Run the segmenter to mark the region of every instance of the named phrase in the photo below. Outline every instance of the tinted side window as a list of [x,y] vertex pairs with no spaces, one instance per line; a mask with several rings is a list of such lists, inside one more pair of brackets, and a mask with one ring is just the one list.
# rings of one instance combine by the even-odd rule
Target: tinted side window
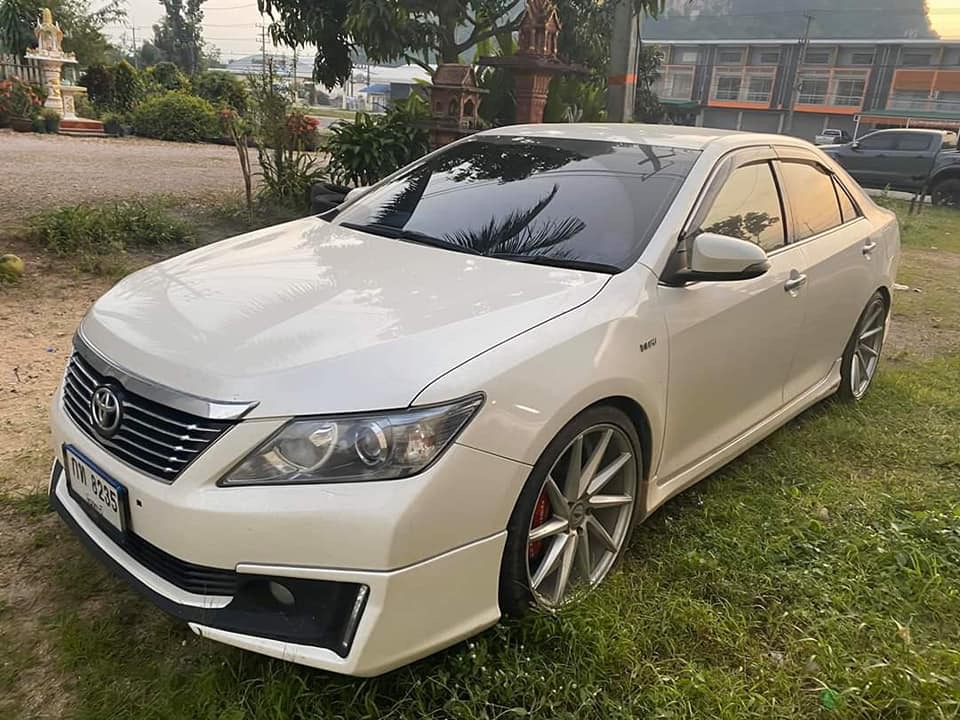
[[768,252],[785,245],[785,234],[779,194],[769,163],[764,162],[739,167],[728,177],[700,226],[700,231],[722,234],[754,242]]
[[860,216],[860,214],[846,190],[840,182],[834,177],[833,179],[840,206],[842,222],[848,222]]
[[931,146],[933,138],[930,134],[909,134],[905,133],[900,135],[897,147],[898,150],[905,151],[917,151],[928,150]]
[[840,208],[831,175],[819,165],[797,162],[782,162],[781,169],[784,185],[784,192],[788,199],[795,225],[796,240],[802,240],[842,224]]
[[865,150],[891,150],[895,148],[897,134],[893,133],[880,133],[866,136],[859,141],[859,148]]

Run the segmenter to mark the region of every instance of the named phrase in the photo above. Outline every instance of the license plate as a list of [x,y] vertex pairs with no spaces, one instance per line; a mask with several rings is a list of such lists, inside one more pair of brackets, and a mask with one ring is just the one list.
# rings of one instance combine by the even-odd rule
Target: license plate
[[125,531],[126,505],[126,492],[123,486],[102,472],[83,456],[68,445],[65,449],[65,457],[69,487],[73,494],[84,502],[88,508],[120,532]]

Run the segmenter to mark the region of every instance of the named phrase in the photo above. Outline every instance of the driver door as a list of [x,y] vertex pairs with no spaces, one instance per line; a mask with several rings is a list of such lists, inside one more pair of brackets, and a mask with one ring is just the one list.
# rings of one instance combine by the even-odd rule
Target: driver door
[[[714,232],[756,242],[767,252],[771,267],[767,273],[753,279],[732,281],[700,281],[679,286],[661,285],[658,290],[670,336],[670,364],[663,448],[658,475],[662,483],[691,469],[783,406],[783,390],[796,350],[805,307],[805,263],[801,248],[787,245],[786,215],[772,164],[775,156],[771,148],[736,153],[722,163],[683,235],[687,247],[698,232]],[[677,255],[687,252],[681,244]]]

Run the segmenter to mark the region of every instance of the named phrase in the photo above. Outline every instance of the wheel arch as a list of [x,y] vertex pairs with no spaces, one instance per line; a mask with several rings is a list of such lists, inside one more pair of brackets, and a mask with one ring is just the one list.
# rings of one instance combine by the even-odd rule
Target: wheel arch
[[888,312],[892,306],[892,296],[889,289],[885,286],[881,286],[875,291],[879,293],[883,298],[886,305]]
[[640,403],[633,398],[621,395],[607,397],[597,401],[588,406],[584,411],[594,407],[606,405],[614,407],[627,415],[633,424],[641,443],[642,463],[641,473],[643,482],[647,482],[651,474],[652,456],[652,429],[648,415]]

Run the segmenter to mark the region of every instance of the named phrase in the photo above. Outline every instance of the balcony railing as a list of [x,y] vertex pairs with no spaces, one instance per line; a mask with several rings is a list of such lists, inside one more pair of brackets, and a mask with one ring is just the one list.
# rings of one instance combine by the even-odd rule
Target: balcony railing
[[910,110],[960,113],[960,100],[944,100],[929,98],[923,99],[919,98],[901,97],[893,96],[887,104],[887,109],[894,110]]

